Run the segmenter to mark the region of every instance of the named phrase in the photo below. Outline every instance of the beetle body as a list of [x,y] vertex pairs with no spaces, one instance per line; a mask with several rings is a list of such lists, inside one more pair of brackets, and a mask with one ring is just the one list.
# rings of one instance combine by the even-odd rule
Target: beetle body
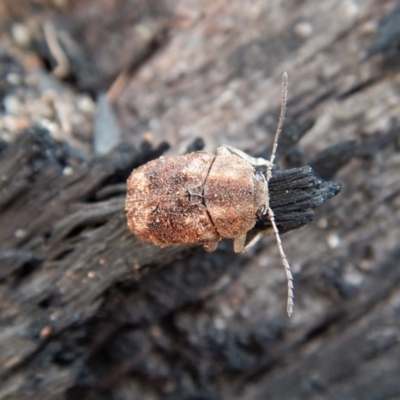
[[[219,147],[216,155],[205,152],[197,152],[175,157],[154,160],[134,170],[127,181],[127,193],[125,206],[129,229],[141,240],[154,243],[162,247],[174,245],[193,244],[202,245],[208,251],[214,251],[221,239],[234,239],[234,252],[242,252],[255,244],[263,235],[274,232],[287,278],[288,291],[287,312],[290,317],[293,309],[293,279],[288,262],[284,253],[273,211],[269,204],[268,183],[272,175],[271,171],[286,111],[288,76],[285,71],[282,78],[282,94],[281,111],[270,160],[252,157],[238,149],[228,146]],[[272,229],[261,230],[246,244],[247,233],[255,226],[257,220],[266,216],[271,221]],[[265,167],[266,177],[255,169],[256,165]]]
[[205,152],[197,152],[179,156],[154,160],[133,171],[128,180],[128,189],[126,201],[126,209],[128,224],[131,231],[143,241],[152,242],[162,247],[184,244],[201,244],[208,251],[214,251],[220,239],[234,239],[235,252],[243,250],[247,232],[254,227],[259,212],[268,208],[268,189],[264,176],[255,170],[249,161],[243,158],[240,151],[232,152],[233,148],[225,146],[218,149],[216,155]]

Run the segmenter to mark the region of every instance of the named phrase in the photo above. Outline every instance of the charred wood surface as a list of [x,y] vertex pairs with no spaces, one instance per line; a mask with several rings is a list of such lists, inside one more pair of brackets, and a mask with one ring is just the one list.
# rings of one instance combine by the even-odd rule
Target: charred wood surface
[[[188,255],[190,249],[182,247],[161,248],[139,241],[128,231],[124,210],[124,184],[131,169],[148,160],[158,156],[166,148],[164,144],[156,151],[145,145],[138,150],[128,146],[120,146],[109,156],[88,161],[73,155],[73,151],[65,145],[53,140],[46,131],[36,129],[20,134],[15,143],[5,148],[0,156],[2,183],[1,188],[1,250],[0,254],[2,287],[1,310],[3,335],[0,344],[0,362],[4,367],[2,374],[4,389],[14,384],[15,374],[18,370],[24,381],[19,391],[26,396],[46,396],[47,384],[59,383],[59,365],[74,365],[75,343],[67,350],[63,349],[65,339],[69,341],[70,330],[85,331],[82,325],[95,316],[105,299],[118,297],[119,286],[140,285],[146,272]],[[314,209],[339,191],[339,185],[319,180],[309,167],[276,171],[270,185],[272,204],[276,209],[276,219],[283,232],[303,226],[313,220]],[[31,381],[39,361],[46,372],[43,382]],[[160,279],[158,295],[168,296],[171,288]],[[211,290],[219,271],[212,278],[200,283],[204,290]],[[182,291],[185,282],[177,280],[173,286]],[[112,374],[103,384],[108,387],[113,381]],[[259,220],[259,225],[265,228],[267,224]],[[157,283],[156,271],[153,278],[147,277]],[[141,318],[149,318],[145,313]]]

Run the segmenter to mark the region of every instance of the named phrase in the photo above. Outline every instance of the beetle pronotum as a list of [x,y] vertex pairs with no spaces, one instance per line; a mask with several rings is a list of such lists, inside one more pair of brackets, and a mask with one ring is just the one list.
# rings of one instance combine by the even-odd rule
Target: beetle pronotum
[[[269,217],[286,274],[288,289],[287,312],[290,317],[293,310],[293,279],[288,261],[284,252],[272,209],[269,203],[268,183],[272,176],[272,169],[280,135],[285,117],[287,99],[288,75],[285,71],[282,78],[282,92],[280,116],[273,144],[270,160],[252,157],[238,149],[224,145],[217,149],[217,155],[206,152],[195,152],[184,155],[154,160],[134,170],[127,181],[126,213],[129,229],[141,240],[154,243],[162,247],[184,244],[200,244],[208,251],[214,251],[221,239],[234,239],[234,251],[240,253],[252,247],[263,235],[271,233],[271,228],[259,232],[246,244],[247,234],[255,225],[257,219],[265,216]],[[266,168],[266,177],[254,168],[260,166]]]

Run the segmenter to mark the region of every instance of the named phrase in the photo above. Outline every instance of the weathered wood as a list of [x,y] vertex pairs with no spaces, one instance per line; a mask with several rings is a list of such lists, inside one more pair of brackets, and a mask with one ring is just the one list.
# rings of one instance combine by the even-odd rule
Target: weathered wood
[[[312,165],[321,177],[333,177],[344,185],[342,193],[318,209],[315,224],[283,236],[283,244],[293,270],[295,283],[295,311],[290,321],[285,314],[285,277],[273,237],[266,238],[250,252],[240,256],[231,253],[231,243],[223,243],[213,255],[200,250],[169,249],[151,257],[151,246],[139,244],[126,231],[122,210],[121,175],[135,164],[135,152],[123,160],[118,151],[109,157],[91,160],[49,144],[52,169],[43,168],[50,160],[33,146],[23,158],[9,154],[0,165],[12,171],[15,178],[5,176],[7,191],[0,193],[1,225],[0,346],[1,372],[0,398],[8,399],[193,399],[300,399],[343,398],[360,399],[395,398],[400,394],[399,297],[400,270],[398,266],[400,229],[399,130],[400,99],[398,93],[396,9],[394,1],[337,2],[332,0],[317,2],[309,0],[290,5],[276,1],[236,2],[220,1],[162,3],[163,10],[154,16],[145,6],[135,19],[127,2],[122,8],[111,2],[96,2],[85,21],[86,2],[73,2],[73,13],[66,7],[50,22],[67,33],[62,40],[67,56],[92,54],[71,60],[70,82],[78,82],[76,87],[102,92],[120,71],[124,86],[113,86],[112,97],[126,141],[138,144],[149,130],[155,143],[165,140],[172,144],[172,152],[179,155],[199,135],[211,152],[222,142],[268,158],[280,102],[280,77],[285,69],[290,75],[288,114],[278,164],[287,167]],[[40,29],[33,47],[49,65],[55,65]],[[142,257],[147,268],[168,264],[136,280],[135,261]],[[125,56],[112,64],[116,47],[111,45],[115,29]],[[97,66],[89,80],[91,65],[96,65],[96,48],[108,62]],[[129,54],[129,43],[138,43],[140,58]],[[41,204],[34,205],[44,192],[46,196]],[[2,98],[11,91],[6,84]],[[385,24],[377,22],[386,13]],[[119,8],[125,17],[118,19]]]

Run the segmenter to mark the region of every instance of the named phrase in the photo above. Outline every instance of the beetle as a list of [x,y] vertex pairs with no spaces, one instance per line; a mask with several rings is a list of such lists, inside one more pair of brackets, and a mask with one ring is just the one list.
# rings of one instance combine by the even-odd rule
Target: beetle
[[[282,98],[280,115],[270,160],[255,158],[236,148],[225,145],[218,148],[216,155],[208,152],[195,152],[178,156],[153,160],[134,170],[129,177],[127,183],[127,193],[125,205],[128,226],[132,233],[144,242],[151,242],[161,247],[174,245],[193,244],[202,245],[206,251],[215,251],[220,239],[233,239],[234,251],[240,253],[250,248],[265,234],[274,233],[287,277],[288,287],[287,313],[290,317],[293,309],[293,279],[288,262],[283,250],[279,234],[269,202],[268,183],[272,175],[271,170],[273,165],[279,137],[285,117],[287,97],[288,76],[285,71],[282,78]],[[247,233],[255,226],[257,219],[267,215],[273,227],[258,233],[246,244]],[[265,177],[256,167],[266,167]]]

